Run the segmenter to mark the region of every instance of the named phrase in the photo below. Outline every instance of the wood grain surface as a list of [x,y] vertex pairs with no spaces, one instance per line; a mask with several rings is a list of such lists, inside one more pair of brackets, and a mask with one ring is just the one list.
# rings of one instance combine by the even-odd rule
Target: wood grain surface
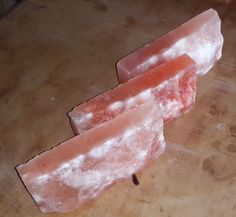
[[[236,44],[236,8],[235,1],[208,1],[180,0],[176,1],[132,0],[121,1],[83,0],[66,1],[62,0],[28,0],[21,3],[9,14],[0,20],[0,158],[0,217],[40,217],[44,216],[63,217],[216,217],[236,217],[236,62],[235,58]],[[72,107],[93,96],[116,85],[115,62],[130,52],[173,28],[202,11],[212,7],[217,10],[222,20],[222,30],[225,40],[222,58],[207,75],[198,79],[198,90],[196,103],[192,111],[165,127],[165,134],[168,146],[166,152],[148,168],[137,174],[138,184],[134,184],[131,179],[111,187],[97,199],[74,211],[64,214],[45,214],[41,213],[23,185],[14,168],[18,164],[72,136],[68,118],[66,114]]]

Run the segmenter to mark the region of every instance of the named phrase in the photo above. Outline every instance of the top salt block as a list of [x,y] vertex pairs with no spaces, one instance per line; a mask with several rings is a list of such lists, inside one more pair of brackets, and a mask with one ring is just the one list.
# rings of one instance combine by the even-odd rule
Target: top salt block
[[197,75],[204,75],[210,70],[217,60],[221,58],[222,54],[223,38],[220,31],[221,29],[221,21],[217,13],[214,9],[209,9],[200,14],[173,30],[149,43],[117,62],[117,71],[119,82],[122,83],[162,63],[185,53],[189,55],[196,63]]

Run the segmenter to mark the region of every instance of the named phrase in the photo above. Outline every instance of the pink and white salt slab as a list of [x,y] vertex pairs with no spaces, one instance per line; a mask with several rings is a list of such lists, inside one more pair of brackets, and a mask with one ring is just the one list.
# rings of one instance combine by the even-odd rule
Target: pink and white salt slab
[[147,44],[143,47],[139,49],[120,60],[117,64],[117,73],[120,84],[122,83],[164,62],[183,54],[187,54],[196,62],[197,74],[202,75],[206,74],[221,57],[222,54],[223,38],[221,34],[221,21],[217,13],[214,9],[210,9],[203,12],[175,29]]
[[152,101],[142,105],[119,115],[113,119],[89,130],[80,135],[68,140],[53,148],[33,158],[26,163],[18,166],[17,169],[26,187],[32,196],[42,212],[48,213],[53,212],[67,212],[79,207],[86,202],[97,197],[102,192],[107,188],[116,182],[123,179],[130,178],[132,174],[143,168],[150,160],[158,157],[165,150],[165,143],[163,133],[163,122],[161,110],[155,102]]

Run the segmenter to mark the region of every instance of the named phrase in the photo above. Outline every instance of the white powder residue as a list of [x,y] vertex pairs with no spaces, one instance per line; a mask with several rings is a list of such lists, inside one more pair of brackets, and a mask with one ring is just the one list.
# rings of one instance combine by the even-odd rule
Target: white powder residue
[[123,103],[120,101],[119,101],[112,103],[109,107],[109,109],[114,111],[115,110],[119,109],[123,107]]
[[[210,42],[205,41],[204,44],[204,46],[200,46],[200,44],[198,49],[190,50],[189,52],[189,56],[194,60],[201,66],[205,65],[207,61],[207,67],[208,69],[206,70],[209,70],[209,67],[213,66],[208,64],[212,62],[212,57],[214,57],[215,53],[215,51],[214,44]],[[201,73],[203,73],[202,69],[201,68]],[[203,43],[202,41],[201,43]],[[199,70],[199,67],[198,68]]]
[[91,113],[87,113],[85,116],[86,119],[91,119],[93,117],[93,113],[89,112]]
[[68,162],[69,164],[75,166],[75,167],[79,167],[83,164],[86,157],[85,155],[81,154],[80,155],[73,159]]
[[[147,117],[142,119],[132,127],[128,129],[121,135],[115,138],[110,139],[103,143],[99,144],[95,148],[84,154],[81,154],[70,160],[62,164],[55,170],[49,174],[45,174],[37,178],[40,180],[45,180],[50,177],[50,181],[73,188],[74,191],[77,191],[78,203],[95,197],[108,186],[117,180],[124,179],[129,177],[138,170],[142,168],[150,156],[148,156],[151,150],[156,150],[159,144],[156,141],[156,135],[162,126],[160,120],[155,116],[153,117],[155,110],[151,109]],[[58,204],[62,202],[59,197],[59,199],[55,201],[55,205],[51,200],[49,205],[53,209],[58,207]],[[36,199],[37,202],[44,201],[48,198],[40,198],[45,196],[40,194]],[[39,183],[42,187],[44,183]],[[157,150],[158,154],[161,150]]]
[[99,158],[97,157],[102,157],[106,155],[112,148],[115,145],[116,141],[115,139],[110,139],[112,140],[109,140],[102,145],[93,149],[89,152],[89,156]]
[[137,129],[135,128],[131,129],[130,129],[125,132],[123,136],[123,139],[127,140],[128,139],[134,135],[136,133]]
[[50,175],[48,174],[43,174],[45,175],[38,176],[36,180],[37,183],[43,183],[47,181],[50,177]]
[[73,119],[77,126],[79,126],[84,123],[85,123],[89,122],[87,121],[93,118],[93,114],[91,111],[90,113],[84,114],[80,114],[79,116],[75,116]]
[[75,168],[77,169],[78,168],[82,165],[85,159],[85,155],[80,155],[75,158],[67,162],[62,164],[57,170],[53,172],[53,175],[57,175],[60,174],[60,176],[63,180],[64,178],[66,179],[71,172],[72,175],[74,171],[72,170]]
[[[146,120],[143,125],[144,128],[149,128],[152,122],[152,120]],[[158,115],[158,114],[157,113],[157,115]]]
[[170,78],[170,79],[164,81],[155,88],[155,91],[160,91],[165,88],[168,88],[175,83],[177,82],[175,81],[179,81],[180,78],[184,75],[185,71],[181,70],[183,71],[178,71],[176,75],[175,76]]
[[[215,61],[221,57],[221,51],[222,47],[223,39],[220,33],[221,32],[216,32],[215,29],[211,29],[212,26],[215,26],[215,24],[209,25],[211,24],[207,25],[204,25],[198,32],[191,35],[186,36],[186,37],[179,40],[173,45],[162,53],[164,59],[169,60],[186,53],[187,54],[198,64],[196,64],[197,70],[197,74],[200,75],[205,74],[212,66],[215,62]],[[209,35],[209,31],[211,32]],[[210,37],[208,36],[211,35]]]
[[127,110],[128,109],[135,107],[137,103],[144,102],[148,102],[148,100],[153,99],[154,99],[153,93],[152,92],[152,88],[148,88],[150,89],[147,89],[137,95],[130,98],[124,102],[124,104]]
[[[136,144],[137,148],[132,148],[127,154],[133,160],[121,161],[120,160],[124,154],[122,150],[122,146],[126,146],[130,141],[138,132],[138,130],[141,131],[141,128],[137,128],[133,129],[129,129],[120,137],[112,140],[109,140],[102,145],[92,150],[86,155],[82,155],[64,164],[53,173],[62,182],[69,186],[75,188],[80,189],[80,199],[83,198],[83,188],[84,190],[84,194],[92,196],[103,190],[104,188],[115,180],[122,178],[126,178],[129,176],[140,167],[140,164],[143,164],[145,158],[148,151],[148,146],[145,147],[137,141],[133,144]],[[88,169],[84,171],[81,171],[81,164],[87,157],[91,157],[101,159],[104,161],[102,166],[97,166],[91,170]],[[120,145],[116,152],[112,154],[111,159],[108,153],[111,151],[112,147],[117,146],[117,141],[121,138]],[[133,154],[138,153],[138,159],[133,158]],[[140,151],[140,146],[146,149]],[[106,156],[108,158],[103,159]]]
[[171,117],[178,117],[178,116],[180,113],[180,109],[183,107],[182,102],[178,102],[177,100],[166,100],[168,101],[163,101],[160,103],[160,107],[163,109],[164,115],[163,115],[165,120],[166,119],[167,119]]
[[132,97],[128,99],[125,103],[127,106],[127,107],[131,107],[136,103],[134,103],[135,101],[135,97]]
[[163,53],[163,56],[167,59],[174,58],[182,54],[185,49],[186,51],[186,46],[190,46],[189,45],[186,38],[182,38],[182,39],[178,41]]
[[138,152],[137,151],[138,157],[139,160],[144,160],[146,158],[148,151],[147,150],[143,150]]
[[78,198],[80,201],[88,198],[88,196],[92,198],[95,197],[108,186],[116,180],[121,179],[127,178],[129,177],[141,167],[144,163],[144,161],[137,160],[137,161],[128,162],[130,161],[123,162],[119,162],[115,161],[114,162],[110,162],[108,167],[104,167],[100,169],[87,170],[84,173],[77,177],[74,174],[73,180],[67,181],[67,184],[75,187],[76,188],[80,188],[80,197]]
[[157,86],[158,87],[154,89],[157,89],[159,91],[167,87],[165,86],[168,86],[169,82],[169,81],[170,80],[167,80],[163,82]]
[[144,100],[148,100],[153,97],[152,90],[150,89],[148,89],[144,91],[139,94],[138,97],[139,97]]

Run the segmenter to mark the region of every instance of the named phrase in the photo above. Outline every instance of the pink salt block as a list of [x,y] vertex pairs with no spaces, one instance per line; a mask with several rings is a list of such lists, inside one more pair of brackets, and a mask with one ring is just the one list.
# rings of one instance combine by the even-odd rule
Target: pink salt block
[[182,55],[150,70],[118,86],[111,90],[105,92],[74,108],[69,114],[72,127],[75,134],[79,134],[83,132],[107,121],[115,117],[119,114],[141,104],[149,101],[154,98],[156,102],[163,110],[163,117],[165,122],[169,121],[179,116],[185,112],[187,112],[195,100],[196,84],[196,73],[195,64],[191,58],[186,55]]
[[82,134],[66,141],[55,147],[35,157],[24,164],[18,166],[17,170],[28,190],[36,202],[42,212],[66,212],[79,207],[84,203],[97,197],[103,191],[117,181],[131,177],[131,175],[144,167],[150,159],[155,159],[164,151],[165,145],[163,134],[163,121],[161,111],[157,104],[152,101],[142,105],[119,115],[113,119]]
[[132,53],[117,62],[117,73],[120,84],[162,63],[185,53],[189,55],[196,63],[197,74],[200,75],[206,74],[212,67],[218,59],[220,59],[222,54],[223,38],[220,31],[221,29],[221,21],[216,11],[212,9],[209,9],[164,35]]

